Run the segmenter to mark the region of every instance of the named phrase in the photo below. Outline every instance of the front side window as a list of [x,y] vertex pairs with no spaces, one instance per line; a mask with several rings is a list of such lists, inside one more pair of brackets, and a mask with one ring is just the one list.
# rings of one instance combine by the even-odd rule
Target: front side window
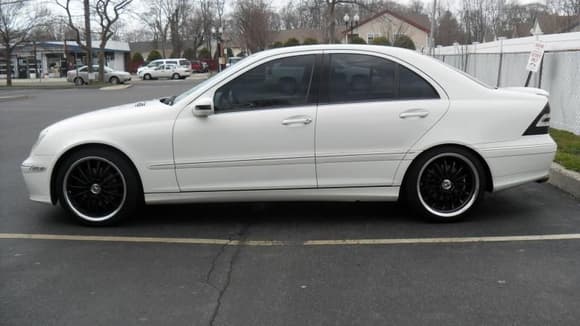
[[270,61],[250,70],[219,88],[214,95],[214,105],[216,113],[223,112],[281,107],[299,106],[307,103],[315,59],[315,55],[302,55]]
[[163,63],[160,61],[153,61],[155,62],[150,62],[152,63],[148,64],[148,67],[153,68],[160,66]]

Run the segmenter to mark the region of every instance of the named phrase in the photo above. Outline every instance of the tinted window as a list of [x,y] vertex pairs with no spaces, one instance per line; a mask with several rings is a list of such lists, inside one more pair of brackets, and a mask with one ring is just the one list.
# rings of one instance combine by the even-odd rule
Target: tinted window
[[407,68],[400,66],[399,75],[399,98],[404,99],[418,99],[439,98],[438,94],[430,84],[421,77]]
[[179,63],[180,65],[185,66],[190,66],[191,63],[187,60],[180,60]]
[[245,73],[217,90],[214,97],[214,103],[216,112],[258,109],[262,108],[296,106],[306,104],[314,65],[314,55],[304,55],[274,60],[259,66]]
[[330,60],[329,83],[329,90],[328,94],[330,102],[342,102],[366,100],[392,99],[396,97],[395,76],[395,72],[397,64],[388,60],[366,55],[344,54],[332,54]]

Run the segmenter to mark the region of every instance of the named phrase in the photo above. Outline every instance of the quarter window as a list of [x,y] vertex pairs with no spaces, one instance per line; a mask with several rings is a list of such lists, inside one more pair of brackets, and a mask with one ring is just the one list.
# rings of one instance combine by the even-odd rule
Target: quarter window
[[422,99],[439,98],[438,94],[432,86],[426,81],[424,79],[407,68],[400,65],[399,76],[399,98],[404,99]]
[[315,59],[315,55],[302,55],[274,60],[261,65],[245,73],[221,87],[216,92],[214,96],[214,104],[216,113],[222,112],[293,106],[306,105],[308,97]]

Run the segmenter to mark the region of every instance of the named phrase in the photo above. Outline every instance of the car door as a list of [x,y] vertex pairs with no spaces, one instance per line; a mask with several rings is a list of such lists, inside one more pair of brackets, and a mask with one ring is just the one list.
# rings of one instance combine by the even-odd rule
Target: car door
[[183,110],[176,121],[174,129],[174,156],[177,178],[181,191],[236,190],[250,190],[316,188],[314,153],[314,141],[316,118],[316,92],[310,91],[317,84],[314,80],[316,55],[309,51],[308,54],[268,58],[245,69],[242,73],[232,76],[213,87],[201,96],[213,99],[214,114],[204,118],[194,117],[190,108]]
[[354,51],[349,53],[333,52],[325,54],[324,87],[322,91],[317,115],[316,146],[317,178],[319,187],[392,186],[396,171],[402,159],[411,147],[448,109],[449,103],[443,91],[426,76],[412,67],[377,55]]
[[165,64],[161,64],[152,70],[150,73],[153,78],[161,78],[165,77],[166,72],[166,66]]

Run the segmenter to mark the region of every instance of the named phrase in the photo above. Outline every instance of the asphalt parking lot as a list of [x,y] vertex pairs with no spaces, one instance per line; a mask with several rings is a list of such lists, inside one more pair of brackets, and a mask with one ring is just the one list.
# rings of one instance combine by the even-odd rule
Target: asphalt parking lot
[[0,97],[19,95],[0,104],[0,325],[423,325],[578,325],[580,312],[580,202],[547,184],[530,184],[488,196],[473,215],[465,222],[450,224],[430,224],[422,222],[400,205],[392,203],[266,203],[151,206],[120,227],[90,228],[77,225],[69,219],[60,208],[29,202],[19,168],[41,129],[51,123],[70,116],[103,107],[176,94],[192,86],[194,81],[165,81],[135,82],[133,87],[116,91],[101,91],[97,89],[0,90]]

